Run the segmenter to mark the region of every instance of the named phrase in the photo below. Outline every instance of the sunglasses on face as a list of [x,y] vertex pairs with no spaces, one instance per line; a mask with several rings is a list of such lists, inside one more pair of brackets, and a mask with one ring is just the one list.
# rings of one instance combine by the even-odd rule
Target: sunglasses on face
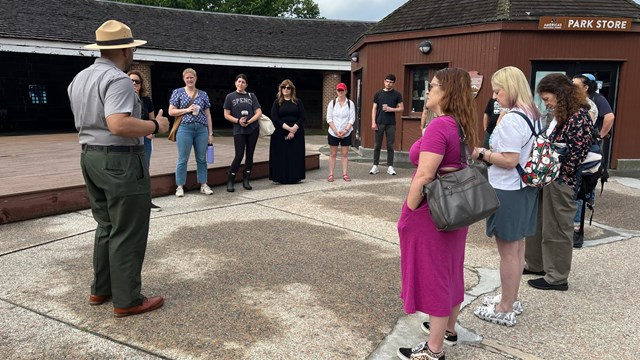
[[141,80],[133,79],[132,78],[132,82],[135,84],[141,84]]
[[281,89],[291,90],[292,88],[293,87],[287,86],[281,86]]

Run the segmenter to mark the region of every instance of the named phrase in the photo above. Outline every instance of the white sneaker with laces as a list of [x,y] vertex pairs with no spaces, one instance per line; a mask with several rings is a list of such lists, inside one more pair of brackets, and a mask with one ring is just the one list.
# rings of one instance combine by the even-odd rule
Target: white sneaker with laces
[[203,184],[200,189],[200,192],[207,195],[212,195],[213,193],[213,192],[210,187],[206,184]]
[[510,327],[515,325],[517,321],[515,312],[511,311],[506,313],[496,312],[495,310],[496,304],[490,304],[492,305],[482,306],[478,307],[474,312],[476,316],[483,320],[491,322],[496,324],[503,325]]
[[387,174],[392,175],[396,175],[396,171],[394,170],[393,166],[388,166],[387,173]]
[[379,170],[378,165],[373,165],[370,171],[369,170],[369,174],[374,175],[378,174],[379,172]]
[[178,186],[176,190],[175,195],[177,197],[184,197],[184,191],[182,186]]
[[[501,294],[494,295],[496,296],[485,295],[482,300],[482,304],[486,306],[491,305],[496,305],[500,303],[501,299]],[[520,315],[523,313],[524,309],[522,304],[521,301],[517,300],[513,303],[513,311],[516,315]]]

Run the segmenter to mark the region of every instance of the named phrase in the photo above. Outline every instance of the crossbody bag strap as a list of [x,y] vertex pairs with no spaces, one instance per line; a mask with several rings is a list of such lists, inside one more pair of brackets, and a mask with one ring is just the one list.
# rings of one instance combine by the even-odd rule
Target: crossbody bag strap
[[[194,98],[190,98],[190,101],[185,108],[187,108],[191,106],[194,102],[199,92],[199,91],[197,88],[196,91],[193,97]],[[186,94],[186,89],[185,92]],[[188,93],[187,94],[188,96]]]

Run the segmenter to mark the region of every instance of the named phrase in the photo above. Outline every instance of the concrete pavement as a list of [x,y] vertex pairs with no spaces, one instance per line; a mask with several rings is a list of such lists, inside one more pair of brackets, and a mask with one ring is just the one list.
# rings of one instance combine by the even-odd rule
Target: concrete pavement
[[[0,226],[0,357],[10,359],[346,359],[393,359],[398,346],[412,346],[426,338],[419,326],[424,314],[404,316],[400,299],[399,256],[396,224],[413,169],[397,166],[398,176],[368,175],[370,163],[349,162],[351,182],[327,182],[327,156],[321,155],[321,169],[307,172],[307,180],[298,185],[275,185],[265,179],[254,181],[252,192],[237,187],[235,194],[216,186],[212,197],[189,191],[183,199],[170,196],[153,199],[164,211],[152,214],[149,242],[143,273],[143,294],[165,296],[165,307],[147,314],[119,319],[112,317],[112,305],[88,306],[94,221],[87,210]],[[635,301],[639,286],[640,225],[635,218],[640,214],[640,182],[636,179],[613,177],[599,198],[593,226],[587,226],[585,248],[575,251],[569,292],[546,292],[530,288],[523,277],[520,294],[525,310],[513,329],[479,321],[472,313],[482,294],[499,292],[498,255],[494,241],[484,236],[484,223],[472,225],[468,239],[465,276],[467,296],[459,321],[460,345],[446,348],[448,359],[639,359],[640,322]],[[309,150],[325,152],[323,136],[307,138]]]

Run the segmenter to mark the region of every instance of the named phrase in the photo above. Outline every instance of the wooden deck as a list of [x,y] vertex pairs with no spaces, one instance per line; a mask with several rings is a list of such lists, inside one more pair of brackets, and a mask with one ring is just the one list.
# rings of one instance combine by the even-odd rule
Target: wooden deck
[[[0,136],[0,224],[83,209],[89,208],[88,199],[80,166],[80,147],[76,133],[62,134],[20,136]],[[154,149],[151,161],[152,196],[170,195],[175,192],[175,169],[177,158],[176,145],[165,138],[154,139]],[[233,137],[215,137],[215,164],[209,164],[208,184],[213,186],[225,183],[229,167],[234,156]],[[268,176],[268,162],[269,138],[260,138],[256,150],[251,178],[262,178]],[[186,189],[192,189],[198,186],[195,173],[196,165],[192,154],[189,162]],[[319,155],[307,153],[306,169],[317,169],[319,165]]]

